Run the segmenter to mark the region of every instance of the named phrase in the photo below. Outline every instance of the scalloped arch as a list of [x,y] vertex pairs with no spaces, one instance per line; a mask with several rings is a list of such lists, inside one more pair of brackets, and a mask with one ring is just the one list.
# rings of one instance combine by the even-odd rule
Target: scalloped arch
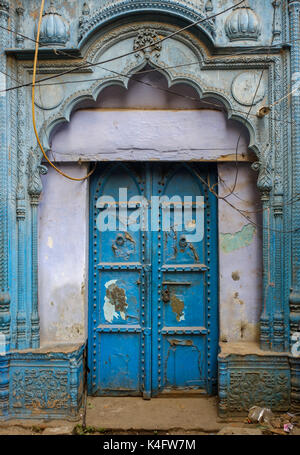
[[[113,74],[95,82],[92,79],[88,88],[79,90],[75,90],[65,99],[58,112],[46,120],[40,129],[40,136],[45,149],[49,151],[51,137],[57,126],[62,123],[70,121],[71,114],[82,101],[87,100],[96,101],[101,91],[110,86],[118,85],[128,90],[128,84],[131,76],[148,64],[162,74],[166,78],[169,89],[177,84],[186,84],[194,88],[198,94],[200,99],[213,98],[220,102],[224,106],[227,113],[227,118],[235,120],[245,126],[249,132],[250,138],[249,148],[259,157],[260,149],[256,140],[256,128],[250,117],[241,111],[237,111],[232,98],[230,94],[221,89],[218,89],[206,86],[194,72],[187,73],[179,76],[174,75],[170,69],[163,67],[164,63],[159,60],[148,60],[144,58],[136,61],[135,64],[127,68],[126,75]],[[206,52],[201,46],[201,42],[193,39],[190,43],[185,35],[178,37],[180,43],[185,45],[198,56],[200,69],[206,63]],[[105,36],[101,41],[105,50],[116,43],[117,38],[115,32],[111,41]],[[86,49],[87,56],[90,52],[91,48],[94,48],[94,57],[102,47],[94,42]],[[139,26],[135,26],[126,31],[125,38],[128,38],[128,33],[133,34],[137,30]],[[112,32],[108,32],[108,37],[112,36]],[[122,40],[122,35],[120,40],[120,32],[118,41]],[[197,48],[195,43],[199,43]],[[110,73],[115,73],[112,69]]]
[[[96,101],[101,92],[107,87],[117,85],[122,87],[128,90],[128,85],[122,81],[112,78],[111,79],[99,84],[90,90],[79,91],[68,97],[61,109],[59,114],[49,119],[41,128],[42,142],[45,149],[49,151],[51,138],[55,131],[58,125],[71,121],[71,114],[76,110],[76,106],[80,105],[84,100]],[[199,100],[204,100],[207,98],[213,98],[220,102],[224,106],[227,113],[227,118],[237,121],[246,127],[249,133],[250,139],[249,147],[259,158],[259,149],[255,140],[255,128],[250,120],[245,117],[244,115],[236,113],[235,109],[231,107],[230,99],[222,92],[203,89],[195,79],[191,78],[171,78],[170,75],[166,75],[166,70],[160,67],[160,72],[165,76],[168,83],[169,88],[178,84],[185,84],[194,88],[199,95]],[[42,135],[43,130],[45,133]]]

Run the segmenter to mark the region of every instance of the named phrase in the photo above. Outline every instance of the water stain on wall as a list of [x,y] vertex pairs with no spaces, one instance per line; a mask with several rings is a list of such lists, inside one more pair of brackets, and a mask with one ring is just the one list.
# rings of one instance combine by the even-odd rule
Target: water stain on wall
[[232,234],[230,233],[220,233],[220,246],[221,250],[225,253],[230,253],[244,247],[248,246],[253,242],[255,233],[256,233],[256,227],[251,224],[246,224],[242,229],[242,230]]

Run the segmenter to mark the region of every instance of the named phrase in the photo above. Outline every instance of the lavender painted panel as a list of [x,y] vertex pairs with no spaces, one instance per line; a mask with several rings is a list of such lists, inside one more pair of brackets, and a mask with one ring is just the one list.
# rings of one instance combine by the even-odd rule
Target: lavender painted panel
[[[262,293],[262,248],[261,229],[247,221],[242,215],[232,208],[225,201],[219,200],[219,255],[220,277],[220,341],[258,341],[258,326],[261,309]],[[238,208],[247,211],[252,221],[261,226],[261,213],[250,213],[261,210],[260,199],[256,184],[257,175],[251,168],[249,164],[239,162],[238,169],[238,179],[234,194],[228,197],[228,201]],[[218,167],[219,179],[219,193],[221,197],[227,195],[234,184],[235,176],[235,164],[219,163]],[[226,181],[226,186],[221,182]]]
[[221,104],[215,99],[200,100],[197,91],[187,84],[177,84],[169,88],[167,80],[160,72],[148,73],[141,73],[136,74],[129,82],[128,89],[116,85],[108,87],[101,92],[96,102],[85,101],[72,116],[70,123],[62,125],[54,134],[52,140],[52,150],[56,159],[62,161],[77,161],[80,157],[84,160],[136,160],[140,161],[155,160],[177,161],[186,160],[213,160],[235,158],[236,146],[239,135],[242,134],[239,144],[239,159],[245,160],[249,159],[248,145],[249,139],[247,130],[235,121],[229,120],[223,112]]
[[[153,160],[179,161],[184,160],[215,160],[230,155],[234,156],[240,129],[226,119],[223,113],[209,110],[103,110],[80,110],[74,114],[70,123],[55,134],[51,147],[57,161],[75,161],[80,158],[84,160],[138,160],[142,161]],[[239,154],[244,156],[244,160],[249,156],[247,150],[247,138],[242,136],[239,146]]]
[[[87,247],[87,233],[88,213],[87,196],[88,186],[87,182],[76,182],[65,179],[50,168],[48,174],[42,177],[43,181],[43,190],[41,202],[39,208],[39,310],[41,325],[41,343],[56,342],[81,342],[85,340],[85,282]],[[86,174],[86,166],[65,164],[59,166],[63,171],[75,177],[80,177]]]

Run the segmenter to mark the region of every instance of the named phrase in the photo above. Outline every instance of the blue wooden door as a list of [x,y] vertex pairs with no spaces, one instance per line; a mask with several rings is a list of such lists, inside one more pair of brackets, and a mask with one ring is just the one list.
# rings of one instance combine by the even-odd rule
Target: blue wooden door
[[218,332],[217,201],[205,184],[213,185],[216,191],[216,171],[215,167],[195,164],[147,163],[110,163],[101,165],[91,181],[90,226],[89,333],[88,350],[89,378],[89,393],[95,395],[141,395],[147,398],[163,393],[197,391],[213,393],[216,388]]

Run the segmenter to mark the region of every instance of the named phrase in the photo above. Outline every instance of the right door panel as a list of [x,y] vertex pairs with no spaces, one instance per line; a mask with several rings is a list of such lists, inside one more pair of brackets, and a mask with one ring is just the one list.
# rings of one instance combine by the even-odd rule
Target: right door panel
[[[152,395],[164,392],[202,390],[206,393],[212,393],[216,385],[216,365],[218,330],[217,299],[218,272],[217,267],[217,201],[204,182],[215,185],[216,178],[213,168],[205,168],[195,165],[161,165],[154,174],[153,183],[153,193],[161,196],[163,201],[159,219],[159,230],[154,237],[153,275],[152,306],[153,315],[152,384]],[[196,228],[196,230],[190,232],[189,227]],[[169,230],[166,222],[170,218]]]

